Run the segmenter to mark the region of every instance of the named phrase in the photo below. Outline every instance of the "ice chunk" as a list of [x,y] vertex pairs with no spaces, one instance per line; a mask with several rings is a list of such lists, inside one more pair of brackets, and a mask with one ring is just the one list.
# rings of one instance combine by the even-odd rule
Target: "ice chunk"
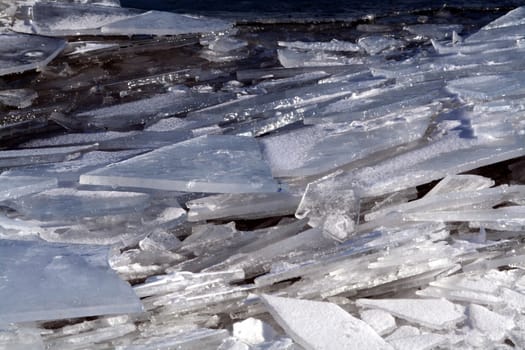
[[16,210],[29,217],[41,220],[63,220],[68,221],[72,219],[97,216],[113,215],[125,213],[140,213],[149,203],[149,195],[143,193],[108,191],[79,191],[74,189],[64,188],[59,188],[45,191],[19,199],[12,205]]
[[286,298],[267,295],[262,295],[262,299],[269,311],[275,319],[296,342],[308,350],[322,349],[392,349],[372,328],[362,321],[354,317],[333,303]]
[[10,176],[3,174],[0,177],[0,202],[8,200],[14,200],[20,197],[45,190],[56,187],[58,181],[54,178],[37,177],[19,176]]
[[13,107],[24,108],[31,106],[32,102],[38,95],[34,90],[30,89],[12,89],[8,90],[0,90],[0,104]]
[[288,193],[283,192],[279,193],[251,194],[229,194],[212,196],[194,200],[187,202],[186,205],[190,210],[188,214],[188,221],[199,221],[215,219],[230,219],[234,218],[253,219],[276,216],[283,216],[293,214],[297,208],[299,202],[299,198]]
[[172,35],[191,34],[213,32],[222,32],[232,28],[232,23],[221,19],[191,15],[178,14],[169,12],[149,11],[133,17],[111,22],[102,26],[101,32],[107,35],[134,35],[138,34],[153,35]]
[[307,188],[296,211],[295,216],[300,219],[307,217],[309,220],[309,225],[313,227],[318,227],[326,231],[329,235],[338,240],[344,240],[354,231],[359,215],[359,198],[355,193],[352,188],[342,189],[338,191],[332,191],[335,179],[333,175],[329,176],[308,184]]
[[404,47],[405,43],[402,41],[394,38],[383,36],[367,36],[359,39],[357,44],[369,54],[374,55],[378,54],[382,52],[395,50]]
[[466,318],[465,313],[465,307],[455,304],[443,299],[357,299],[357,305],[361,307],[380,309],[392,313],[393,315],[411,322],[416,323],[429,328],[441,330],[454,327],[457,323],[461,322]]
[[39,69],[43,68],[65,48],[66,44],[65,40],[32,35],[4,33],[0,35],[0,41],[2,44],[0,48],[0,76],[15,73],[20,73],[28,70]]
[[304,52],[293,49],[282,48],[277,50],[278,58],[281,65],[286,68],[309,67],[339,66],[357,64],[362,62],[358,59],[345,56],[331,52],[321,51],[308,51]]
[[372,327],[378,334],[382,336],[391,332],[396,328],[396,322],[393,316],[389,313],[385,311],[381,310],[373,310],[365,310],[360,312],[361,319]]
[[50,320],[111,314],[140,312],[142,308],[138,298],[128,284],[120,280],[115,273],[110,270],[107,264],[107,248],[102,246],[70,245],[39,242],[0,240],[0,260],[3,281],[0,290],[0,318],[6,322],[27,322],[39,320]]
[[279,41],[278,44],[280,46],[304,50],[332,51],[338,51],[357,52],[361,50],[360,46],[350,42],[344,41],[340,41],[336,39],[333,39],[329,42],[309,42],[297,41],[291,42]]
[[98,145],[87,145],[85,146],[57,147],[26,149],[5,150],[0,152],[0,167],[10,167],[49,163],[61,162],[78,158],[85,152],[95,149]]
[[266,342],[273,340],[276,336],[276,334],[272,327],[264,322],[258,319],[252,318],[248,318],[240,322],[233,323],[233,336],[249,344],[254,345],[260,344]]
[[168,146],[83,175],[79,178],[82,184],[146,188],[174,191],[179,191],[223,193],[277,192],[280,187],[271,176],[269,167],[262,158],[258,142],[252,138],[216,135],[217,136],[205,136]]
[[409,25],[404,27],[403,29],[413,34],[424,37],[438,40],[442,40],[447,38],[451,38],[454,31],[459,33],[463,30],[463,26],[459,24],[450,24],[446,25],[440,24],[418,24],[414,25]]
[[512,317],[507,317],[491,311],[484,307],[476,304],[471,304],[469,307],[469,319],[473,327],[489,337],[489,339],[495,342],[502,342],[508,331],[514,328],[515,324]]

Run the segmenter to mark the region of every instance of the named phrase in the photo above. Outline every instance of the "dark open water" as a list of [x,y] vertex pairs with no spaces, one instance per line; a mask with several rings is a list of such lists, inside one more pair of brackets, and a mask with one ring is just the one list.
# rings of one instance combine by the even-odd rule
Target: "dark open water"
[[205,14],[226,14],[260,17],[276,16],[281,17],[291,14],[312,18],[346,17],[350,19],[357,18],[367,15],[385,15],[415,11],[447,9],[455,10],[460,9],[464,11],[468,9],[483,10],[503,10],[525,5],[525,0],[506,0],[498,1],[476,0],[469,1],[461,0],[419,0],[375,1],[343,0],[290,0],[286,1],[244,0],[233,1],[203,0],[121,0],[122,6],[146,9],[152,9],[179,12],[187,12]]

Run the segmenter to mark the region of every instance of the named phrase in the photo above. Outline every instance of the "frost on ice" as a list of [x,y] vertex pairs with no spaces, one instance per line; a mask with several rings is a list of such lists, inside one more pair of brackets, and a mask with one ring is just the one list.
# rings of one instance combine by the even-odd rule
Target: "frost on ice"
[[285,37],[277,20],[253,18],[229,19],[123,8],[115,0],[19,1],[2,5],[0,53],[0,349],[218,349],[223,350],[362,349],[517,349],[525,347],[525,132],[524,7],[509,11],[453,12],[446,18],[436,11],[362,19],[362,23],[287,19]]

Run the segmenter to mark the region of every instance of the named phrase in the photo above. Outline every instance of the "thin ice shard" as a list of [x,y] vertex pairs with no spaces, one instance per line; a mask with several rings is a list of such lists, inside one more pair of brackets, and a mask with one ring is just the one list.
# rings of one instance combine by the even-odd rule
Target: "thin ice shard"
[[288,193],[283,192],[279,193],[251,194],[229,194],[212,196],[194,200],[187,202],[186,205],[190,210],[188,214],[188,221],[198,221],[216,219],[230,219],[235,218],[250,219],[254,219],[266,217],[290,215],[294,213],[299,203],[299,198]]
[[56,178],[35,177],[23,176],[8,176],[3,173],[0,177],[0,202],[8,200],[12,201],[20,197],[45,190],[56,187],[57,186],[57,182]]
[[0,151],[0,167],[12,167],[59,162],[76,159],[80,157],[85,152],[95,149],[98,145],[95,145],[60,147],[36,148],[32,149],[17,149]]
[[141,312],[142,307],[139,300],[128,284],[120,280],[114,272],[110,270],[107,264],[107,247],[71,245],[24,241],[0,240],[0,265],[4,282],[0,291],[0,318],[6,322],[28,322],[40,320],[49,320],[110,314]]
[[200,16],[184,15],[169,12],[149,11],[148,12],[129,18],[124,19],[103,25],[100,31],[107,35],[135,35],[139,34],[152,35],[171,35],[192,34],[212,32],[224,32],[232,27],[232,23],[224,20]]
[[295,341],[308,350],[327,349],[392,349],[372,328],[362,321],[354,317],[335,304],[326,302],[312,301],[263,295],[262,299],[268,310],[276,320]]
[[389,312],[398,317],[406,320],[410,322],[416,323],[429,328],[441,330],[455,327],[456,324],[463,321],[466,317],[464,307],[452,303],[445,299],[357,299],[357,305],[363,307],[380,309]]
[[15,73],[20,73],[28,70],[39,69],[43,68],[65,48],[66,44],[65,40],[32,35],[4,33],[0,35],[0,41],[2,44],[0,47],[0,76]]
[[215,135],[196,138],[159,149],[101,169],[82,175],[79,182],[83,184],[146,188],[175,191],[226,193],[276,192],[281,188],[271,176],[269,167],[262,158],[257,140],[245,137]]

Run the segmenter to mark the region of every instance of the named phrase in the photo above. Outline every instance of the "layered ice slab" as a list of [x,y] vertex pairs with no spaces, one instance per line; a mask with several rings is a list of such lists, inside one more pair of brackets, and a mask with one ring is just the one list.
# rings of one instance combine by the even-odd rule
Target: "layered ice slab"
[[137,16],[125,19],[105,25],[101,29],[101,33],[106,34],[131,35],[135,34],[158,35],[174,35],[198,33],[217,32],[225,31],[233,27],[230,22],[219,19],[190,15],[156,11],[149,11]]
[[0,76],[15,73],[19,73],[30,70],[43,68],[65,48],[66,44],[65,40],[32,35],[8,33],[0,34]]
[[8,200],[14,200],[20,197],[45,190],[52,188],[57,186],[57,178],[51,178],[31,176],[7,176],[2,174],[0,177],[0,202]]
[[141,213],[149,203],[149,195],[143,193],[108,191],[79,191],[68,187],[49,190],[22,198],[12,205],[19,211],[26,216],[36,219],[43,220],[66,220],[70,219],[130,213]]
[[276,192],[280,190],[280,186],[273,178],[269,167],[262,157],[258,142],[254,139],[246,137],[221,135],[209,135],[196,138],[159,149],[85,174],[80,177],[80,183],[88,185],[105,185],[117,187],[128,187],[175,191],[227,193]]
[[150,11],[144,13],[139,10],[109,6],[102,6],[87,4],[76,4],[45,2],[38,2],[27,9],[27,18],[30,22],[31,26],[21,22],[15,24],[15,30],[23,32],[35,32],[40,35],[57,36],[96,35],[170,35],[193,34],[222,31],[228,30],[232,26],[231,22],[213,18],[176,14],[168,12]]
[[107,261],[108,248],[100,246],[55,244],[43,242],[29,241],[0,240],[0,277],[2,281],[0,291],[0,320],[7,323],[28,322],[42,320],[51,320],[109,314],[136,313],[142,311],[142,305],[130,286],[119,278],[108,266]]
[[307,350],[372,349],[394,349],[383,340],[368,324],[352,316],[334,303],[278,297],[269,295],[263,295],[262,299],[269,311],[279,324],[295,341]]

